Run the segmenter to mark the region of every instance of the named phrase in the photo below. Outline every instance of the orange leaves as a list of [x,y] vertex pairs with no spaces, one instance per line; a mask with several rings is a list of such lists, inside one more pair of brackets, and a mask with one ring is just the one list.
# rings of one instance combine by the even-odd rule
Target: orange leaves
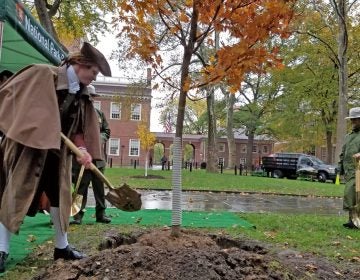
[[[267,67],[282,67],[278,55],[278,49],[266,46],[268,40],[274,37],[288,37],[288,25],[293,16],[291,5],[295,0],[214,0],[210,1],[198,0],[150,0],[128,1],[124,0],[121,7],[126,26],[123,30],[131,41],[130,53],[140,55],[140,58],[156,67],[161,66],[165,63],[163,59],[158,53],[161,48],[171,50],[178,50],[176,46],[181,46],[185,49],[190,46],[193,57],[198,56],[197,61],[202,62],[196,66],[190,65],[195,75],[189,75],[193,80],[188,77],[181,87],[184,92],[209,83],[217,83],[221,81],[226,81],[234,92],[240,85],[244,74],[250,71],[258,72],[265,71]],[[223,36],[219,40],[220,48],[214,57],[215,31]],[[190,40],[190,27],[191,19],[198,19],[192,34],[196,34],[196,38]],[[182,61],[170,62],[181,65]],[[201,52],[202,57],[198,58]]]

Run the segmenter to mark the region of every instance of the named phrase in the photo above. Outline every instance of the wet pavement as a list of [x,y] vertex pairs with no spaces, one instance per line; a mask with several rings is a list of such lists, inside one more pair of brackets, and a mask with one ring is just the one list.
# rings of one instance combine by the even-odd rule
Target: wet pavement
[[[340,198],[332,198],[312,197],[296,196],[264,194],[234,193],[216,192],[188,192],[184,191],[182,198],[182,209],[196,211],[221,211],[240,212],[247,213],[251,212],[256,213],[297,213],[310,214],[333,215],[341,215],[345,213],[342,209],[342,204],[343,200]],[[154,209],[171,210],[172,206],[172,191],[140,190],[142,197],[142,209]],[[88,206],[94,206],[95,203],[92,190],[89,190]]]

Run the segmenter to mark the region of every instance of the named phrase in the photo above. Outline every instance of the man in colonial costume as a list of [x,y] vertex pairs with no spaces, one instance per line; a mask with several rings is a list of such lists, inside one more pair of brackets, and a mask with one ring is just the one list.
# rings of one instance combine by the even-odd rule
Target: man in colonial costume
[[94,80],[99,72],[106,76],[111,76],[110,67],[102,53],[88,43],[84,43],[80,51],[71,55],[58,67],[47,65],[31,65],[21,70],[4,83],[0,88],[0,129],[4,134],[0,144],[0,272],[5,271],[5,261],[8,255],[10,238],[12,233],[18,233],[25,216],[34,216],[38,211],[40,197],[45,193],[50,202],[50,213],[55,232],[55,240],[54,259],[80,259],[85,256],[68,245],[67,234],[71,205],[71,170],[72,154],[61,141],[60,132],[68,136],[82,151],[82,157],[77,157],[78,163],[88,167],[93,159],[101,159],[101,147],[99,139],[99,129],[98,118],[88,94],[86,86]]

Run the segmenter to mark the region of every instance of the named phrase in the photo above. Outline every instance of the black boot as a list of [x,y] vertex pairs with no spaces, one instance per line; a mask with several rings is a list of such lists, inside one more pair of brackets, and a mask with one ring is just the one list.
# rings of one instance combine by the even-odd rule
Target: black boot
[[98,223],[103,223],[107,224],[111,222],[111,218],[110,218],[104,214],[100,216],[97,216],[96,221]]
[[2,251],[0,251],[0,273],[3,273],[5,270],[5,263],[8,256],[8,254]]
[[60,259],[69,260],[76,260],[81,259],[86,257],[86,255],[76,250],[70,246],[68,245],[66,248],[62,249],[55,248],[54,253],[54,260]]
[[78,225],[82,224],[82,219],[84,215],[84,213],[85,212],[81,211],[75,215],[74,216],[72,221],[70,221],[70,225]]

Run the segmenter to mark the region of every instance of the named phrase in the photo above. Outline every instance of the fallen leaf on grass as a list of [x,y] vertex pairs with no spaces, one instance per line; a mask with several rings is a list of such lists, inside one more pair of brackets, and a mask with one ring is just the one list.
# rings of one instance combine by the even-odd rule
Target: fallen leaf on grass
[[36,241],[36,236],[32,235],[28,235],[27,242],[32,242]]
[[315,271],[319,268],[318,267],[312,264],[306,264],[305,266],[306,270],[311,271]]
[[341,276],[342,278],[343,274],[337,271],[334,271],[334,274],[338,276]]
[[274,239],[276,237],[277,233],[273,231],[267,231],[269,232],[264,232],[264,235],[268,238]]
[[350,236],[346,236],[347,239],[351,240],[354,239]]
[[333,241],[331,244],[331,245],[336,246],[342,245],[341,244],[341,242],[339,241]]
[[360,257],[354,256],[356,257],[352,257],[351,260],[351,262],[356,262],[360,263]]

